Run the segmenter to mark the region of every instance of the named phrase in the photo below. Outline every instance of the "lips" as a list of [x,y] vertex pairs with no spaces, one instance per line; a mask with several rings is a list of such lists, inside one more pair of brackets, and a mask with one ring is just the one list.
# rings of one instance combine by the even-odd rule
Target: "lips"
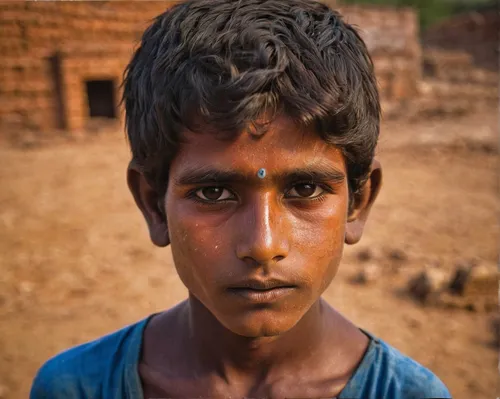
[[293,292],[298,287],[293,284],[281,280],[273,279],[261,280],[253,279],[249,279],[230,286],[227,290],[232,294],[240,298],[253,302],[260,303],[273,302]]

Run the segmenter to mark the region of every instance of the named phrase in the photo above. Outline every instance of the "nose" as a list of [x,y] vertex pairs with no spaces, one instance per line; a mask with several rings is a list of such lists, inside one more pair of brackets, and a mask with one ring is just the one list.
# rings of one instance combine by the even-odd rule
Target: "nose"
[[285,219],[280,206],[270,193],[266,193],[255,198],[246,208],[243,215],[242,223],[238,237],[238,244],[236,250],[239,259],[259,265],[265,265],[282,260],[288,256],[289,248],[289,241],[287,235],[289,231],[286,227]]

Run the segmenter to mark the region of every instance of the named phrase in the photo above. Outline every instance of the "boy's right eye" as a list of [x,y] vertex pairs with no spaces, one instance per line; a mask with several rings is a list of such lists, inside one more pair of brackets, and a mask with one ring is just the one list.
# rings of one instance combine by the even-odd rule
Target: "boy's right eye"
[[235,199],[234,195],[228,190],[222,187],[212,186],[214,187],[207,187],[196,190],[195,195],[200,199],[204,201],[211,202],[221,201]]

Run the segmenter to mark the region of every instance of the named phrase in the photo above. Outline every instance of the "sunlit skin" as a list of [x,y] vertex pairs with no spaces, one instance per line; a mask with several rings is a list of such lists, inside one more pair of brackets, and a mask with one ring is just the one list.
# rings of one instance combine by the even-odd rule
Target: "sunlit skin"
[[[129,186],[148,223],[153,242],[161,247],[170,244],[176,269],[189,294],[189,299],[172,309],[153,318],[145,331],[141,367],[145,395],[263,397],[332,397],[340,392],[364,354],[368,343],[367,337],[320,298],[335,276],[342,256],[344,243],[354,243],[359,240],[366,217],[380,186],[380,167],[376,162],[371,177],[350,212],[346,164],[340,149],[326,143],[315,133],[298,127],[289,119],[282,117],[274,121],[266,133],[258,137],[244,132],[231,141],[218,139],[212,134],[184,132],[186,140],[170,166],[167,194],[162,200],[133,165],[129,168]],[[264,178],[257,176],[262,167],[266,172]],[[157,204],[163,200],[165,215]]]

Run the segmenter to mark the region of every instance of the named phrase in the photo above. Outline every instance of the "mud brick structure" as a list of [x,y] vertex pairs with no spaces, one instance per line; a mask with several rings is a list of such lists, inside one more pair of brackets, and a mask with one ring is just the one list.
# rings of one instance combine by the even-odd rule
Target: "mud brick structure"
[[347,21],[357,27],[366,43],[374,62],[381,95],[384,103],[396,102],[414,97],[418,94],[418,82],[421,77],[421,48],[419,40],[419,33],[418,16],[412,8],[400,8],[365,6],[341,6],[337,7],[345,17]]
[[487,9],[460,14],[449,18],[440,22],[426,31],[423,35],[423,52],[422,56],[423,78],[419,84],[419,107],[427,113],[440,115],[447,114],[464,114],[474,112],[489,107],[496,107],[498,103],[499,75],[498,71],[500,12],[495,7]]
[[167,1],[146,2],[114,1],[62,2],[57,1],[19,2],[0,2],[0,53],[3,59],[0,65],[0,128],[27,128],[33,130],[65,129],[70,131],[84,128],[89,117],[100,117],[121,118],[119,109],[120,87],[123,71],[140,36],[150,20],[172,4]]
[[[174,1],[29,1],[0,1],[0,52],[2,59],[0,63],[0,133],[11,130],[51,131],[55,129],[74,131],[84,129],[92,118],[103,117],[123,120],[123,112],[119,108],[120,86],[124,69],[142,33],[152,18],[172,5]],[[374,59],[383,100],[389,102],[411,97],[416,94],[421,62],[417,17],[412,9],[403,9],[339,6],[348,22],[358,25]]]
[[436,48],[450,51],[460,52],[469,56],[470,63],[483,69],[488,69],[493,72],[498,72],[499,65],[500,37],[500,10],[495,5],[479,11],[470,12],[451,17],[433,26],[424,33],[423,37],[423,41],[426,47],[431,48]]

